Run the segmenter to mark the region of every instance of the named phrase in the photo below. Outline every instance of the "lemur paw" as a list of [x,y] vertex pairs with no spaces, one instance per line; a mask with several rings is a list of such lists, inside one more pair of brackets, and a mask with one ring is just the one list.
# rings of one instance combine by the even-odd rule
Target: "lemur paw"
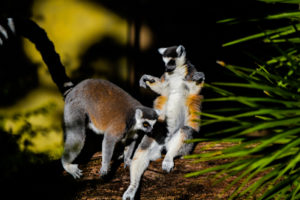
[[128,159],[124,160],[124,170],[126,167],[130,167],[132,159],[131,161],[131,159]]
[[203,72],[195,72],[192,77],[192,80],[200,83],[201,82],[205,80],[205,76]]
[[130,185],[124,194],[123,193],[122,200],[129,200],[127,199],[131,200],[134,200],[135,195],[136,191],[137,190],[133,187],[131,186]]
[[172,160],[164,159],[162,165],[162,169],[168,173],[171,172],[174,166],[174,162]]
[[140,87],[147,88],[147,86],[146,82],[149,81],[150,83],[154,83],[155,81],[152,76],[144,74],[141,78],[139,82]]
[[82,169],[81,171],[78,167],[78,164],[69,164],[68,166],[67,164],[66,171],[71,174],[74,178],[75,179],[79,178],[78,179],[82,176]]
[[100,175],[102,178],[108,175],[109,169],[107,168],[101,167],[100,171]]

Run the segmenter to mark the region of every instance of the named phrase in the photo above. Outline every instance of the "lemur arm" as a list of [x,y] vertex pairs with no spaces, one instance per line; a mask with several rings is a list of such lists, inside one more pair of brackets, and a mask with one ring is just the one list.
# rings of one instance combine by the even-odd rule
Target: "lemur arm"
[[151,90],[160,95],[162,95],[163,92],[166,86],[166,83],[163,76],[160,78],[155,77],[150,75],[144,74],[141,78],[139,82],[140,86],[141,87],[145,88],[149,87]]
[[205,77],[204,73],[202,72],[195,71],[190,77],[189,79],[186,79],[185,84],[188,89],[189,93],[189,97],[191,95],[199,95],[204,85]]
[[192,81],[186,81],[185,84],[189,91],[189,93],[186,99],[185,105],[187,106],[188,110],[188,118],[185,125],[192,128],[193,129],[197,132],[199,131],[199,126],[201,107],[203,97],[200,93],[204,85],[204,82],[205,78],[204,73],[200,72],[195,72],[192,77]]

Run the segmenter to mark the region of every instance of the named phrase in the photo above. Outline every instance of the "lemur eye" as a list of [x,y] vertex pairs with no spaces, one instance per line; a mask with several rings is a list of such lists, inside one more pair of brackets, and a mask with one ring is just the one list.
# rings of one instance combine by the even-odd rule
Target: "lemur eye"
[[151,125],[147,122],[143,122],[143,126],[146,128],[150,126]]

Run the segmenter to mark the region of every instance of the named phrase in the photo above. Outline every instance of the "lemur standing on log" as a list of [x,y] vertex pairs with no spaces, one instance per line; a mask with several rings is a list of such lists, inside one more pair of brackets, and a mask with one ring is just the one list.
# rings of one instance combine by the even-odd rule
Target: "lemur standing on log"
[[201,106],[201,102],[203,97],[199,94],[203,86],[205,77],[203,72],[197,72],[195,67],[186,59],[186,52],[184,46],[180,45],[166,48],[160,48],[159,52],[162,56],[165,66],[165,72],[161,78],[154,77],[150,75],[143,75],[140,80],[140,87],[149,88],[156,93],[160,95],[154,102],[154,108],[162,111],[158,119],[166,122],[168,131],[167,136],[159,135],[145,135],[138,147],[133,157],[130,167],[130,184],[123,196],[123,200],[130,199],[134,199],[142,175],[148,166],[150,161],[154,161],[161,157],[161,152],[166,149],[166,154],[162,163],[162,169],[168,173],[173,169],[174,165],[173,159],[178,156],[189,154],[193,147],[193,144],[186,144],[185,140],[193,138],[194,134],[199,131],[199,125]]
[[81,151],[84,145],[87,128],[91,129],[97,134],[103,134],[104,136],[102,143],[102,164],[100,172],[102,177],[107,174],[110,167],[110,163],[115,147],[118,142],[123,142],[125,146],[124,157],[124,163],[130,164],[136,141],[137,131],[139,130],[145,133],[150,133],[158,117],[158,113],[154,109],[146,107],[116,85],[108,81],[99,79],[86,79],[75,86],[66,75],[64,66],[62,64],[59,56],[56,52],[53,44],[49,39],[45,31],[34,22],[30,20],[22,20],[9,18],[0,24],[0,46],[13,35],[18,34],[27,38],[35,44],[48,68],[53,80],[56,84],[63,95],[65,100],[64,113],[65,136],[64,151],[61,160],[63,168],[75,178],[79,178],[82,174],[77,164],[72,163]]

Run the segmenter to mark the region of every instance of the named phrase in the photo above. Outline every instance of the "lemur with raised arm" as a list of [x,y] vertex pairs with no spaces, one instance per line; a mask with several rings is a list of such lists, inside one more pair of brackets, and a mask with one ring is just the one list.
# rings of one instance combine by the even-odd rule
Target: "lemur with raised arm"
[[130,185],[123,195],[123,200],[130,199],[134,199],[140,180],[150,161],[154,161],[161,157],[161,152],[166,149],[166,154],[162,163],[162,169],[168,173],[174,168],[174,158],[183,155],[189,154],[193,147],[193,144],[185,143],[185,140],[193,138],[195,133],[199,132],[199,125],[201,106],[201,102],[203,98],[200,94],[205,78],[204,73],[198,72],[194,66],[186,59],[186,52],[184,46],[180,45],[166,48],[159,48],[158,50],[162,57],[165,64],[165,73],[159,78],[149,75],[143,75],[140,80],[140,87],[149,88],[159,95],[154,102],[154,108],[161,111],[159,118],[160,121],[166,121],[168,132],[166,136],[162,134],[145,135],[138,147],[133,157],[130,167]]
[[158,113],[155,109],[149,108],[144,106],[122,89],[109,81],[98,79],[86,79],[76,85],[72,83],[66,74],[65,69],[61,62],[59,55],[56,52],[53,44],[49,39],[45,31],[34,22],[30,20],[24,20],[9,18],[2,24],[0,24],[0,45],[5,45],[5,43],[12,35],[20,35],[25,37],[35,44],[48,68],[53,80],[56,84],[63,95],[65,100],[64,113],[65,138],[64,147],[64,151],[61,160],[63,168],[75,178],[79,178],[83,172],[78,168],[78,164],[72,163],[81,151],[84,145],[86,134],[86,129],[91,129],[97,134],[103,134],[102,149],[102,164],[100,172],[101,176],[105,176],[109,172],[111,159],[117,143],[123,143],[125,147],[124,156],[124,161],[127,165],[130,164],[136,141],[137,132],[150,133],[158,117]]

